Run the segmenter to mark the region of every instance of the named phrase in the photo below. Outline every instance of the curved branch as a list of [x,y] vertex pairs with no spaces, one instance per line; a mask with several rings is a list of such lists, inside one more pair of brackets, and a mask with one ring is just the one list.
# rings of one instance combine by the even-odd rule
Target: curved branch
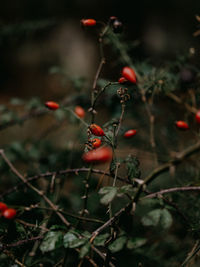
[[150,198],[160,197],[158,196],[174,192],[187,191],[200,191],[200,186],[189,186],[187,187],[178,187],[166,189],[161,190],[157,192],[149,194],[140,200]]
[[[75,169],[69,169],[57,171],[52,172],[48,172],[32,176],[27,178],[26,180],[27,182],[31,182],[41,178],[50,177],[58,175],[65,175],[71,173],[79,174],[77,173],[80,172],[88,172],[89,170],[89,168],[77,168]],[[23,181],[17,184],[17,185],[6,191],[0,195],[0,199],[4,198],[7,195],[13,192],[18,190],[20,187],[24,185]],[[92,169],[91,171],[96,174],[103,174],[109,177],[114,177],[108,172],[96,169]],[[117,176],[116,179],[122,182],[124,182],[128,184],[131,184],[131,182],[123,177]]]

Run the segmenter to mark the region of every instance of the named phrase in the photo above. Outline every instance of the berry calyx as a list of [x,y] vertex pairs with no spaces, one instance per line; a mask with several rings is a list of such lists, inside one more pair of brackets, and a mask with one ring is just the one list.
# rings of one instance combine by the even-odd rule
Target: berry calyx
[[80,118],[84,118],[85,116],[85,110],[80,106],[76,106],[75,109],[75,114]]
[[17,213],[15,209],[9,208],[5,210],[4,209],[3,216],[7,219],[12,219],[16,216],[16,212]]
[[198,110],[195,116],[196,121],[199,125],[200,123],[200,110]]
[[129,130],[124,133],[124,137],[126,138],[130,138],[134,136],[135,134],[136,136],[137,130],[133,129],[131,129]]
[[92,150],[83,154],[82,158],[85,162],[90,163],[104,163],[112,160],[113,153],[111,148],[107,147],[99,147],[99,148]]
[[122,22],[117,19],[115,19],[112,24],[113,32],[116,33],[121,33],[123,30],[123,26]]
[[96,20],[92,19],[82,19],[81,21],[81,25],[86,27],[87,26],[95,26],[96,24]]
[[113,24],[112,23],[119,18],[115,17],[117,16],[111,16],[109,19],[109,23]]
[[96,138],[89,140],[92,145],[93,148],[97,148],[100,147],[102,142],[101,143],[101,139],[97,138]]
[[0,212],[2,212],[7,209],[8,209],[7,205],[5,203],[1,202],[0,203]]
[[136,76],[135,71],[131,68],[127,66],[123,68],[122,72],[122,76],[130,82],[134,84],[136,83]]
[[128,79],[123,78],[125,77],[120,77],[118,81],[118,83],[122,84],[128,81],[126,80]]
[[96,135],[97,136],[104,136],[105,134],[102,128],[96,124],[91,124],[89,128],[92,134]]
[[53,101],[47,101],[45,104],[46,107],[51,110],[57,110],[59,108],[59,104]]
[[176,121],[176,123],[175,124],[178,129],[184,130],[188,130],[189,128],[188,124],[184,121]]

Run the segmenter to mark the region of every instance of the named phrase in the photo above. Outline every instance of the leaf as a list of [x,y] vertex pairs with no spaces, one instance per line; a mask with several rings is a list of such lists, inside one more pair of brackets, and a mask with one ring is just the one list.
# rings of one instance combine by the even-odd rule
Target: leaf
[[141,173],[139,169],[139,162],[137,158],[132,155],[128,155],[128,156],[125,160],[127,172],[128,178],[131,180],[135,178],[140,178]]
[[68,232],[68,233],[64,235],[63,240],[64,247],[66,248],[70,247],[68,248],[73,248],[80,247],[80,246],[85,244],[88,239],[89,238],[81,238],[81,239],[73,233],[72,232]]
[[109,250],[113,253],[117,252],[123,249],[124,245],[126,244],[127,238],[126,236],[122,236],[118,238],[108,246]]
[[170,212],[166,209],[164,209],[162,210],[162,214],[161,218],[160,223],[164,229],[166,229],[170,227],[172,225],[173,219]]
[[66,116],[66,112],[64,110],[58,109],[55,111],[54,110],[54,114],[55,118],[59,121],[62,121]]
[[132,185],[125,185],[121,187],[118,189],[118,195],[120,196],[127,193],[131,195],[134,193],[134,189]]
[[69,245],[70,248],[76,248],[81,246],[85,244],[88,239],[89,238],[80,238],[82,239],[77,238],[76,239],[71,241]]
[[145,226],[160,226],[164,229],[166,229],[170,227],[173,221],[172,217],[168,210],[166,209],[156,209],[152,211],[151,211],[145,215],[142,219],[142,224]]
[[117,188],[115,187],[107,186],[109,187],[104,187],[100,189],[99,194],[104,194],[104,195],[101,199],[101,201],[100,199],[101,204],[106,205],[108,204],[113,200],[117,193]]
[[39,108],[44,105],[41,104],[41,103],[40,99],[36,97],[33,97],[26,105],[26,109],[30,110],[33,109]]
[[127,248],[130,249],[135,249],[140,247],[144,245],[145,243],[146,245],[147,239],[145,238],[131,238],[133,239],[129,239],[127,243]]
[[91,245],[90,242],[88,242],[83,246],[81,247],[79,255],[80,258],[83,258],[89,253]]
[[68,248],[69,246],[72,241],[77,239],[77,236],[74,234],[70,232],[69,232],[65,234],[63,238],[63,243],[65,248]]
[[12,98],[10,101],[11,104],[17,106],[25,104],[24,103],[24,101],[22,99],[18,98]]
[[44,253],[44,252],[48,252],[53,250],[62,246],[63,240],[63,236],[62,232],[58,231],[57,232],[53,231],[51,231],[47,233],[45,237],[40,246],[40,250]]
[[104,246],[105,242],[109,235],[110,234],[107,233],[100,235],[95,238],[94,241],[94,245],[97,246]]

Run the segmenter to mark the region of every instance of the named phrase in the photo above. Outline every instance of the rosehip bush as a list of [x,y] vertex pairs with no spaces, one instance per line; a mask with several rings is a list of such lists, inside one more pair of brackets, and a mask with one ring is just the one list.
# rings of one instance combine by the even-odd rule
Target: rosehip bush
[[[172,60],[157,64],[150,59],[135,56],[137,48],[128,41],[122,19],[112,16],[106,21],[98,21],[94,18],[82,18],[81,23],[83,34],[90,33],[95,35],[96,44],[100,51],[100,62],[96,69],[92,83],[86,79],[78,79],[75,72],[73,77],[69,76],[63,66],[54,66],[55,70],[60,70],[60,83],[64,85],[67,79],[74,88],[68,96],[55,95],[54,99],[50,96],[46,99],[33,98],[29,100],[16,98],[12,98],[9,103],[0,105],[0,132],[3,141],[0,148],[0,175],[1,179],[0,194],[0,266],[111,266],[160,266],[164,267],[187,266],[199,266],[200,212],[200,186],[200,116],[199,51],[195,53],[188,52]],[[195,70],[192,80],[186,77],[185,69]],[[106,64],[107,73],[103,72]]]

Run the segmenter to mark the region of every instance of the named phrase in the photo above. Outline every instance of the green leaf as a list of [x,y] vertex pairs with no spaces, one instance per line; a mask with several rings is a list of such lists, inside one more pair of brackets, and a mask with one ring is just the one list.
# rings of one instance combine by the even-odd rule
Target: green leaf
[[83,246],[81,247],[79,255],[80,258],[83,258],[89,253],[91,245],[90,242],[88,242]]
[[53,231],[51,231],[47,233],[45,237],[40,246],[40,250],[44,253],[44,252],[48,252],[53,250],[62,246],[63,240],[63,236],[62,232],[58,231],[57,232]]
[[29,110],[39,108],[42,106],[45,106],[43,105],[42,105],[40,99],[36,97],[32,98],[26,105],[26,108]]
[[127,171],[128,178],[131,180],[135,178],[139,178],[141,174],[139,167],[139,162],[137,158],[132,155],[128,155],[128,156],[125,160]]
[[71,232],[67,232],[69,233],[65,234],[63,239],[64,247],[66,248],[70,247],[68,248],[74,248],[79,247],[83,245],[87,242],[88,238],[80,238],[73,233]]
[[106,234],[99,235],[95,238],[93,243],[94,243],[95,246],[104,246],[105,242],[107,239],[109,235],[108,233],[104,233]]
[[126,244],[127,238],[126,236],[122,236],[118,238],[114,241],[108,246],[109,250],[113,253],[117,252],[123,249],[124,245]]
[[105,205],[109,204],[114,198],[116,196],[117,192],[117,188],[115,187],[107,186],[109,187],[104,187],[100,189],[99,194],[103,194],[104,195],[101,199],[100,202]]
[[83,245],[87,242],[88,238],[80,238],[82,239],[77,238],[76,239],[71,241],[69,245],[70,248],[75,248],[79,247]]
[[63,243],[65,248],[67,248],[71,245],[70,244],[72,241],[77,239],[77,236],[74,234],[70,232],[69,232],[65,234],[63,238]]
[[164,229],[166,229],[170,227],[173,221],[172,217],[168,210],[166,209],[156,209],[152,211],[151,211],[145,215],[142,219],[142,224],[145,226],[159,226],[163,228]]
[[54,113],[53,113],[55,117],[58,121],[62,121],[66,116],[66,111],[60,109],[56,109],[58,110],[54,111]]
[[17,106],[25,104],[24,103],[24,101],[22,99],[18,98],[12,98],[10,101],[11,104]]
[[134,189],[132,185],[125,185],[121,187],[118,189],[118,195],[120,196],[126,194],[130,194],[131,196],[134,192]]
[[145,243],[146,245],[147,239],[145,238],[131,238],[133,239],[129,239],[127,243],[127,248],[130,249],[135,249],[140,247],[144,245]]

